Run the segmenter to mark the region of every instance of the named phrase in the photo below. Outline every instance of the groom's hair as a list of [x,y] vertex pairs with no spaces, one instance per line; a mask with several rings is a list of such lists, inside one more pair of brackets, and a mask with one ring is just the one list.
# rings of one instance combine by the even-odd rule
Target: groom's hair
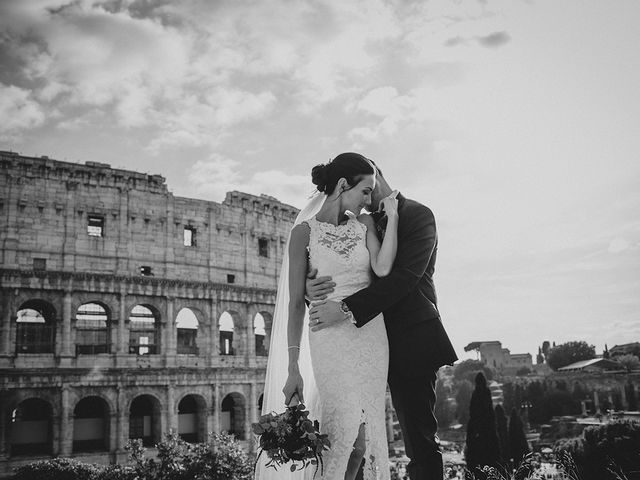
[[375,162],[371,159],[367,159],[375,168],[376,172],[378,176],[382,177],[384,176],[381,170]]
[[374,175],[376,172],[376,167],[367,158],[360,154],[351,152],[347,152],[337,156],[327,164],[316,165],[312,170],[312,182],[317,186],[317,190],[328,195],[333,193],[340,178],[345,178],[349,186],[353,187],[366,175]]

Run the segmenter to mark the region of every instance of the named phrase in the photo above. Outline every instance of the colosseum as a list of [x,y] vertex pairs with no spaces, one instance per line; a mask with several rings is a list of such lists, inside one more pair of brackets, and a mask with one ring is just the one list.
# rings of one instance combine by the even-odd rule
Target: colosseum
[[57,456],[74,457],[86,462],[119,463],[126,461],[125,445],[130,438],[141,438],[150,447],[170,430],[188,441],[204,441],[209,432],[229,431],[252,450],[250,425],[259,415],[279,267],[287,235],[298,210],[269,196],[255,196],[235,191],[228,193],[222,203],[173,196],[162,176],[118,169],[96,162],[79,164],[0,152],[0,293],[0,478],[10,473],[13,468],[36,459]]

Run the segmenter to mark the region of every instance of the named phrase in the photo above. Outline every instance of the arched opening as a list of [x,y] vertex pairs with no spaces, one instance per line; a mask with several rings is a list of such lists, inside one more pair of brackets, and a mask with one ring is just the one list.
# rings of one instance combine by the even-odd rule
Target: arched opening
[[245,440],[245,433],[244,429],[245,421],[245,410],[244,406],[245,402],[244,397],[240,394],[235,392],[228,395],[223,399],[221,407],[220,427],[221,431],[225,431],[233,435],[240,440]]
[[206,405],[204,399],[197,395],[186,395],[180,402],[178,406],[178,434],[184,440],[191,443],[202,442],[206,441]]
[[233,343],[234,325],[233,317],[227,312],[225,312],[220,316],[219,323],[220,355],[234,355],[234,347]]
[[258,412],[261,412],[262,410],[263,402],[264,398],[264,394],[261,394],[258,399],[257,405],[258,407]]
[[109,326],[109,316],[105,308],[101,305],[97,303],[85,303],[79,307],[76,313],[76,354],[86,354],[91,355],[105,353],[110,353]]
[[161,410],[159,401],[154,397],[150,395],[142,395],[135,398],[131,405],[129,415],[129,439],[142,439],[144,446],[153,446],[160,441],[161,433]]
[[182,308],[179,312],[176,318],[177,336],[177,353],[182,354],[197,355],[198,353],[197,341],[198,325],[198,321],[196,316],[192,310],[188,308]]
[[130,335],[129,344],[129,353],[139,355],[156,354],[160,353],[159,345],[160,333],[160,317],[156,310],[147,305],[136,305],[132,310],[129,319],[129,331]]
[[254,327],[255,349],[255,356],[267,356],[268,352],[266,341],[266,326],[264,317],[261,313],[257,313],[254,318]]
[[105,400],[97,396],[90,396],[84,398],[78,402],[74,410],[73,435],[73,452],[109,451],[109,408]]
[[51,405],[47,402],[41,399],[35,398],[30,398],[20,403],[11,413],[10,426],[10,434],[11,456],[27,455],[48,454],[52,454],[52,425],[53,411]]
[[42,300],[29,300],[21,305],[17,313],[16,320],[16,353],[21,354],[31,354],[54,353],[55,345],[55,334],[56,312],[52,305]]

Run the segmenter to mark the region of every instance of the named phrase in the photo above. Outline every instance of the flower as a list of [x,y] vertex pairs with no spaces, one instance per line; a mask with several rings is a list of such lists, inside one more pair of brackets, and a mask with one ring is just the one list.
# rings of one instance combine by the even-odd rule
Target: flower
[[316,465],[316,474],[319,466],[322,470],[322,453],[330,448],[330,442],[327,434],[321,434],[319,430],[319,424],[317,420],[313,421],[308,418],[309,414],[304,405],[300,404],[294,407],[289,407],[281,414],[271,413],[261,416],[258,423],[252,423],[252,430],[259,438],[260,451],[256,460],[256,464],[263,451],[269,459],[265,466],[275,469],[291,461],[290,468],[292,472],[310,465]]

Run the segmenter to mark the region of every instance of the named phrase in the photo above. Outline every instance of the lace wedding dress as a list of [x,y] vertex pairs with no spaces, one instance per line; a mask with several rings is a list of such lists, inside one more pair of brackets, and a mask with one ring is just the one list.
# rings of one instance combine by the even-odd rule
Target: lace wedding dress
[[[332,448],[323,455],[324,472],[322,479],[343,480],[349,458],[361,424],[365,425],[366,450],[364,472],[364,480],[389,480],[389,467],[387,438],[385,424],[385,402],[388,362],[388,342],[383,319],[381,314],[360,329],[348,322],[316,332],[308,332],[312,367],[318,392],[320,431],[329,435]],[[314,217],[306,222],[310,227],[309,256],[311,267],[318,269],[318,276],[330,275],[336,284],[335,290],[328,299],[338,301],[370,284],[372,277],[369,254],[366,245],[366,227],[354,217],[350,217],[346,224],[337,226],[319,221]]]

